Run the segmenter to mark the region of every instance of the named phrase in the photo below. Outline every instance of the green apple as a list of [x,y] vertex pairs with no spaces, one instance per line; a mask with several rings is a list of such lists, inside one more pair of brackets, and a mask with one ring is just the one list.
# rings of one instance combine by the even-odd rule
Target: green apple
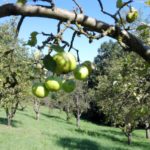
[[74,70],[73,74],[74,72],[74,77],[79,80],[83,80],[87,78],[89,75],[89,71],[87,67],[85,66],[79,66]]
[[38,69],[42,69],[43,66],[39,63],[37,63],[36,65],[35,63],[35,68]]
[[53,56],[53,58],[56,63],[56,67],[55,71],[57,74],[61,74],[66,73],[73,71],[76,67],[76,59],[74,55],[69,52],[61,52],[57,53],[57,54]]
[[51,76],[47,78],[45,82],[45,87],[50,91],[57,91],[61,89],[61,86],[62,82],[60,78],[55,76]]
[[36,96],[40,98],[43,98],[47,96],[49,92],[48,91],[43,83],[35,83],[34,85],[33,83],[32,89],[32,93]]
[[138,11],[136,9],[132,7],[130,11],[128,12],[126,16],[126,20],[128,23],[132,23],[133,22],[137,19],[138,15]]
[[95,68],[95,65],[89,61],[86,61],[82,63],[82,66],[86,66],[88,69],[90,75],[91,73]]
[[64,80],[62,84],[62,88],[65,92],[69,93],[73,91],[75,89],[76,85],[75,81],[71,79],[66,79],[68,80]]

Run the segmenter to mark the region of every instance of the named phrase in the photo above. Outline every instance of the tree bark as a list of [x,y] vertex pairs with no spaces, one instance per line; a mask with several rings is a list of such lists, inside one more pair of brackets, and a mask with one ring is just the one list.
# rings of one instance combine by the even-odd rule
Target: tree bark
[[10,108],[6,108],[6,112],[7,120],[7,124],[8,126],[12,126],[12,115],[9,109]]
[[81,115],[79,111],[77,111],[76,122],[77,127],[80,128],[80,119]]
[[128,137],[127,135],[128,141],[128,145],[131,145],[132,137],[131,133],[128,133]]
[[75,95],[74,99],[75,98],[76,111],[75,109],[76,113],[76,125],[79,129],[80,127],[80,120],[81,114],[79,100],[79,95]]
[[146,138],[149,139],[150,139],[150,129],[146,129]]
[[38,112],[36,112],[36,120],[39,120],[40,113]]
[[13,15],[17,16],[20,15],[27,17],[34,17],[51,18],[66,22],[66,21],[70,20],[72,24],[76,24],[74,23],[76,22],[89,29],[87,30],[95,31],[99,33],[101,33],[105,36],[108,36],[113,38],[117,40],[121,35],[122,41],[128,48],[128,50],[133,51],[140,55],[142,57],[148,62],[150,63],[150,47],[145,45],[144,44],[144,43],[132,34],[128,32],[125,30],[120,29],[119,27],[113,26],[99,20],[97,20],[94,18],[81,14],[77,14],[73,12],[68,11],[63,9],[57,8],[56,7],[52,9],[48,7],[44,6],[23,5],[8,3],[10,4],[7,4],[0,6],[0,18]]
[[148,122],[146,122],[146,127],[145,128],[146,134],[146,138],[149,139],[150,139],[150,126]]
[[39,102],[36,100],[34,100],[34,111],[36,116],[35,117],[36,120],[39,120],[40,112],[40,102]]
[[19,101],[16,101],[16,102],[15,106],[11,106],[11,108],[7,108],[9,107],[5,108],[7,119],[7,124],[8,126],[12,126],[12,119],[14,116],[18,107]]
[[69,103],[65,109],[66,115],[66,121],[69,121],[71,119],[70,112]]
[[8,126],[12,126],[12,119],[8,114],[7,119],[7,124]]
[[66,117],[67,115],[66,120],[67,121],[69,121],[71,118],[69,113],[67,111],[66,113]]

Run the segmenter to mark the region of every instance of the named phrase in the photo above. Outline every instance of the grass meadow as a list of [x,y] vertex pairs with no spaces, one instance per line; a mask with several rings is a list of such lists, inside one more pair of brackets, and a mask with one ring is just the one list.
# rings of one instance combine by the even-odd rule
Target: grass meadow
[[0,109],[0,150],[150,150],[150,140],[145,139],[145,134],[144,130],[137,130],[133,132],[133,142],[129,147],[127,144],[127,139],[122,133],[120,129],[110,127],[100,126],[81,120],[81,129],[77,129],[74,118],[68,122],[66,122],[65,117],[65,113],[58,110],[52,110],[49,112],[48,108],[42,107],[41,108],[40,120],[35,120],[35,115],[31,106],[22,111],[18,110],[16,115],[12,123],[13,127],[7,127],[6,122],[4,110]]

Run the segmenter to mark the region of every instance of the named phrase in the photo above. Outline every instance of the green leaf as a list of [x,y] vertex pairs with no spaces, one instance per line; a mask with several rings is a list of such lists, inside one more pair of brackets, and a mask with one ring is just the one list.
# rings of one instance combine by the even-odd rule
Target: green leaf
[[64,52],[64,50],[61,46],[57,45],[53,45],[55,44],[51,45],[51,49],[55,50],[57,52]]
[[43,60],[44,67],[48,70],[54,72],[55,72],[56,68],[56,62],[52,59],[54,58],[49,55],[46,55]]
[[139,30],[140,31],[145,29],[148,28],[148,25],[144,24],[143,25],[139,25],[136,30]]
[[148,0],[144,3],[149,6],[150,6],[150,0]]
[[123,4],[122,0],[117,0],[116,5],[117,8],[120,8]]
[[25,5],[27,1],[28,0],[17,0],[17,4],[20,4]]
[[28,41],[27,45],[30,45],[32,47],[36,45],[37,43],[37,36],[38,32],[35,31],[30,34],[30,39]]

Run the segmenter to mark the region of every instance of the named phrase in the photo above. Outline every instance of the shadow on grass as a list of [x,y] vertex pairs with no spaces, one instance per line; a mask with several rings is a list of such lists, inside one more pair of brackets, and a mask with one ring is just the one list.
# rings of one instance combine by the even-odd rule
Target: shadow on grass
[[108,134],[106,133],[111,134],[112,134],[120,136],[123,136],[124,135],[122,131],[120,130],[121,131],[117,131],[106,129],[108,130],[101,130],[98,132],[102,132]]
[[[106,132],[102,130],[98,132],[97,131],[93,131],[87,130],[88,131],[80,129],[76,129],[75,131],[81,134],[85,134],[89,136],[95,137],[98,138],[96,137],[101,138],[105,138],[110,140],[113,141],[117,142],[122,143],[124,144],[125,142],[121,136],[120,138],[120,134],[118,137],[118,134],[116,138],[116,134],[115,134],[108,130],[108,132]],[[123,137],[123,134],[122,135]]]
[[28,114],[23,113],[23,115],[31,118],[35,120],[36,117]]
[[57,144],[61,146],[62,147],[64,148],[62,149],[75,150],[126,150],[126,148],[115,147],[109,146],[106,145],[106,146],[98,144],[98,143],[88,139],[70,138],[72,137],[63,137],[65,138],[60,138],[57,142]]
[[[11,126],[13,127],[17,127],[21,126],[22,122],[21,121],[13,120],[12,121]],[[7,119],[5,118],[0,118],[0,124],[7,125]]]
[[58,116],[51,115],[44,113],[42,113],[40,114],[48,118],[52,118],[60,120],[65,120],[63,119],[62,118]]
[[[88,131],[80,129],[76,129],[75,131],[81,134],[85,134],[89,136],[96,137],[97,139],[97,136],[100,140],[102,138],[107,140],[114,141],[114,147],[111,147],[116,149],[114,150],[118,149],[115,144],[123,145],[121,144],[128,146],[126,147],[131,147],[135,149],[137,148],[141,148],[141,150],[150,150],[150,143],[146,142],[143,142],[142,139],[138,141],[132,141],[131,145],[129,146],[127,143],[127,138],[122,132],[122,135],[120,131],[120,133],[116,131],[109,130],[108,129],[106,133],[106,130],[100,130],[99,132],[87,130]],[[134,137],[132,137],[132,140],[134,140]]]
[[57,144],[64,148],[64,149],[77,150],[100,150],[100,148],[98,144],[97,143],[87,139],[80,139],[76,138],[64,137],[65,138],[60,138],[57,142]]
[[48,118],[50,118],[56,120],[60,122],[62,122],[66,124],[70,124],[73,125],[73,123],[65,120],[65,119],[62,118],[58,116],[46,114],[47,113],[42,113],[40,114]]

